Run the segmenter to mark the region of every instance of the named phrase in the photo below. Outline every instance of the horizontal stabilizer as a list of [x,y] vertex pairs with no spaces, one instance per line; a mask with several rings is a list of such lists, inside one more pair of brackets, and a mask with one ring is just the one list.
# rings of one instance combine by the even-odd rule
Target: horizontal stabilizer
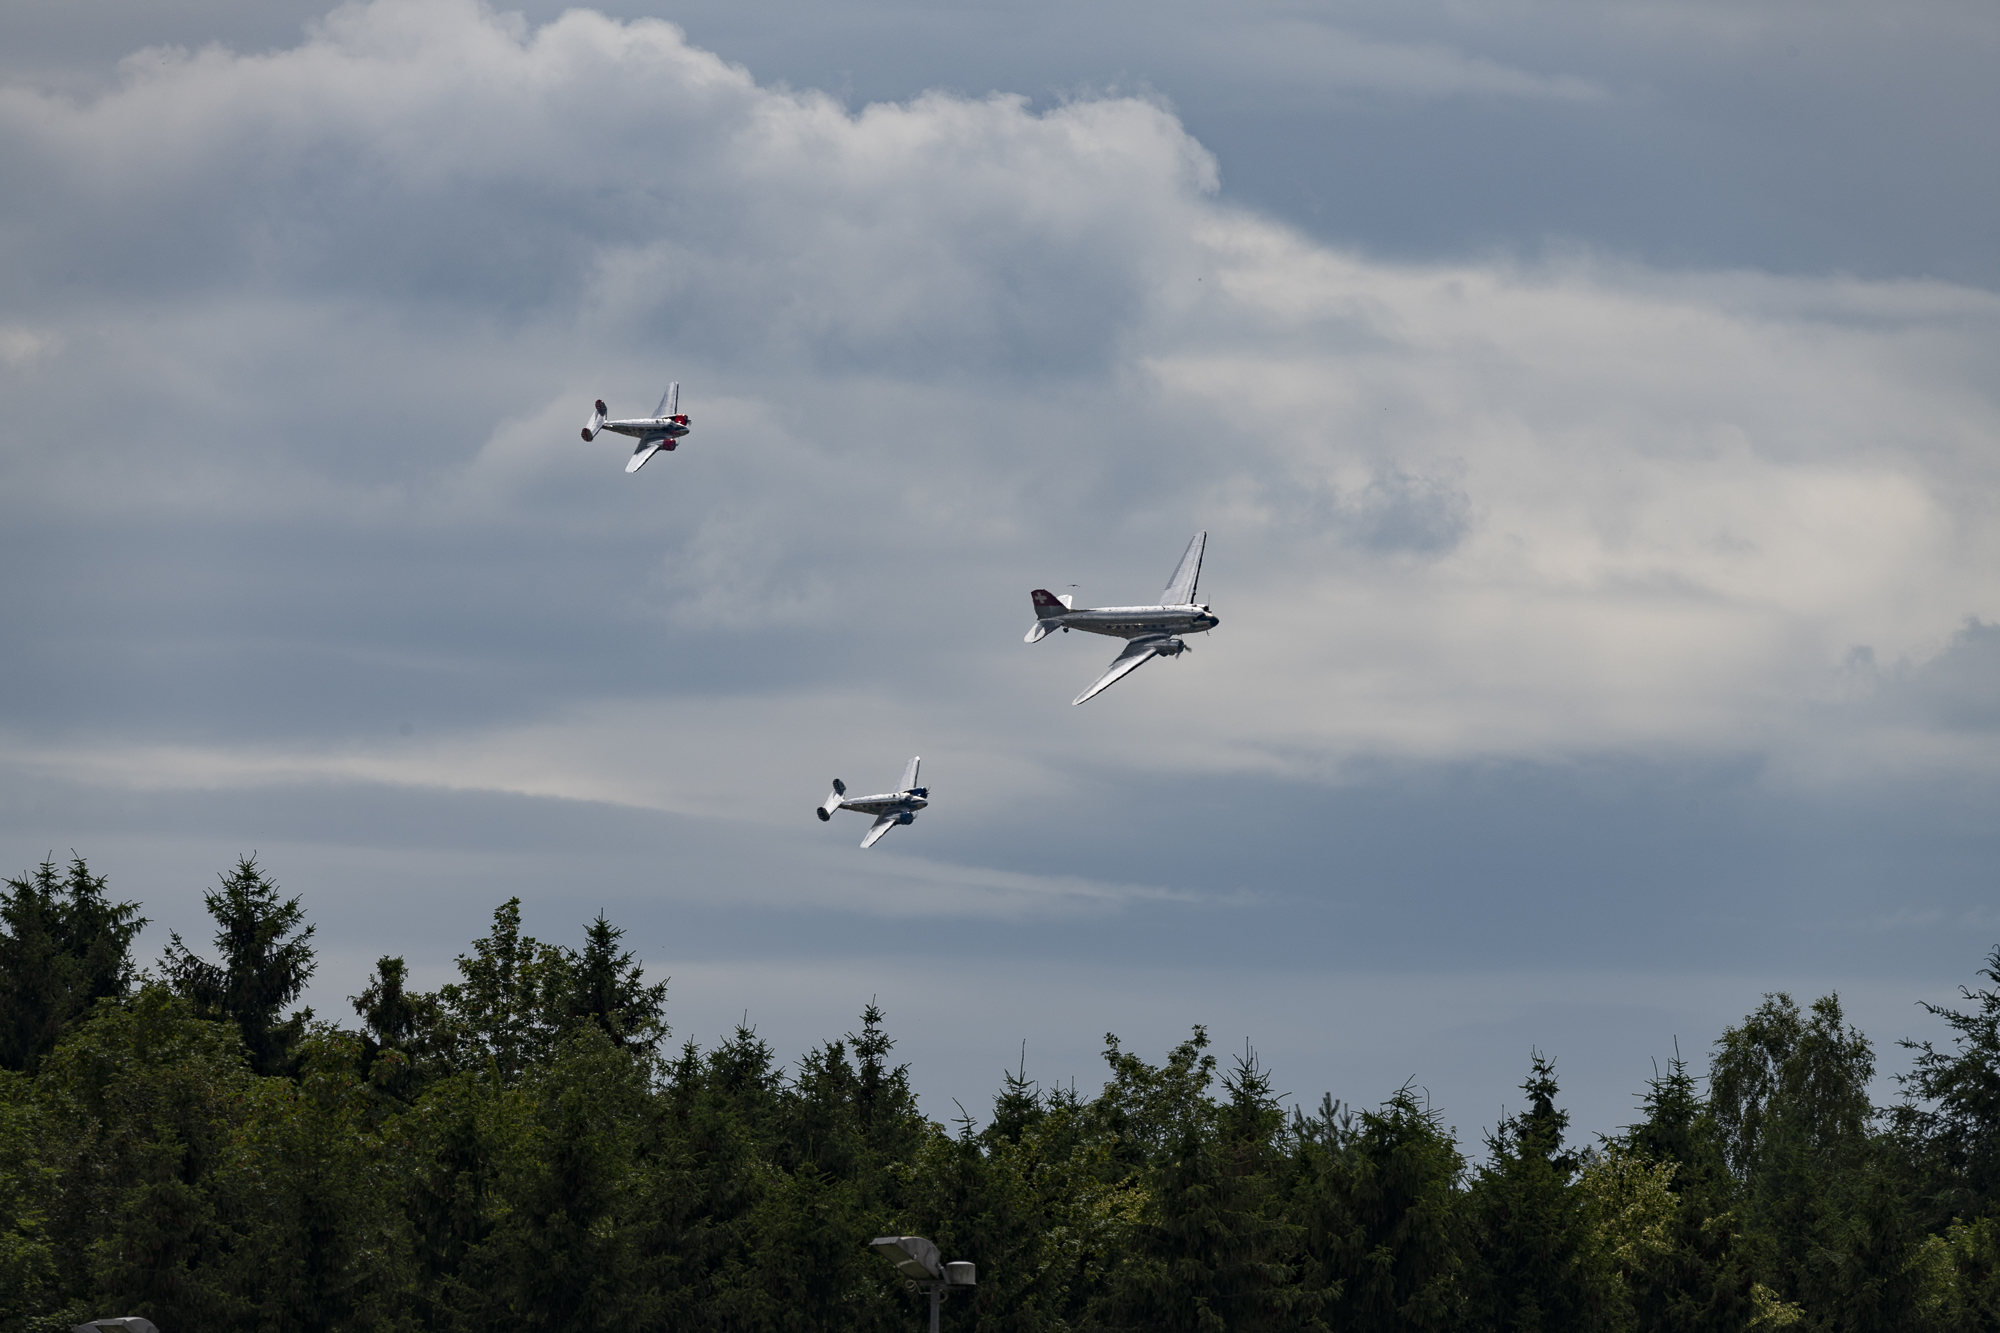
[[1024,637],[1024,641],[1030,643],[1038,642],[1055,629],[1060,627],[1060,622],[1053,620],[1038,620]]
[[582,431],[582,439],[587,442],[593,440],[598,432],[602,429],[607,415],[607,407],[603,400],[596,400],[594,407],[594,411]]
[[830,814],[840,807],[846,789],[844,783],[840,779],[835,779],[832,784],[832,789],[827,797],[821,804],[819,808],[819,815],[822,820],[830,819]]

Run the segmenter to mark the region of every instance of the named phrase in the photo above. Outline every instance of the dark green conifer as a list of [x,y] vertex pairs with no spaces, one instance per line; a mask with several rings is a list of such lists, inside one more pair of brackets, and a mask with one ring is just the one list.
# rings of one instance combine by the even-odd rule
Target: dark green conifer
[[253,1070],[262,1075],[286,1074],[294,1070],[295,1050],[313,1013],[307,1008],[281,1020],[280,1012],[298,998],[317,966],[310,941],[317,927],[306,925],[299,897],[280,901],[278,885],[265,879],[252,857],[244,857],[234,871],[222,877],[221,890],[205,893],[205,903],[218,928],[214,940],[222,961],[214,964],[192,953],[174,932],[161,964],[170,987],[190,1001],[201,1018],[232,1020],[241,1032]]
[[83,858],[74,856],[64,876],[52,862],[43,862],[31,876],[8,879],[0,895],[0,1069],[31,1071],[54,1047],[64,1029],[84,1014],[99,999],[125,996],[132,978],[130,944],[147,923],[136,903],[112,903],[105,897],[105,878],[91,874]]
[[1302,1158],[1298,1204],[1309,1231],[1308,1245],[1330,1296],[1326,1319],[1331,1326],[1366,1333],[1406,1333],[1454,1328],[1462,1300],[1456,1212],[1463,1159],[1439,1115],[1405,1086],[1378,1110],[1353,1115],[1325,1097],[1316,1116],[1297,1116],[1292,1132]]
[[1961,996],[1973,1006],[1964,1011],[1920,1001],[1925,1009],[1951,1027],[1953,1049],[1942,1050],[1929,1041],[1902,1040],[1901,1045],[1915,1052],[1912,1070],[1897,1077],[1905,1099],[1891,1114],[1896,1136],[1914,1167],[1930,1225],[1942,1229],[1955,1218],[1972,1219],[2000,1215],[2000,946],[1994,947],[1977,975],[1997,984],[1992,988],[1959,987]]
[[1467,1199],[1469,1292],[1468,1324],[1473,1329],[1532,1333],[1605,1327],[1616,1303],[1613,1273],[1599,1249],[1574,1181],[1582,1158],[1562,1142],[1569,1116],[1555,1105],[1559,1089],[1551,1062],[1536,1051],[1529,1076],[1522,1086],[1529,1105],[1521,1114],[1506,1118],[1485,1138],[1490,1158],[1478,1171]]
[[570,961],[568,980],[568,1021],[587,1022],[604,1032],[616,1044],[650,1056],[668,1033],[663,1020],[667,988],[665,980],[648,987],[643,980],[644,968],[632,951],[620,949],[619,943],[625,932],[607,921],[601,912],[586,929],[584,948]]

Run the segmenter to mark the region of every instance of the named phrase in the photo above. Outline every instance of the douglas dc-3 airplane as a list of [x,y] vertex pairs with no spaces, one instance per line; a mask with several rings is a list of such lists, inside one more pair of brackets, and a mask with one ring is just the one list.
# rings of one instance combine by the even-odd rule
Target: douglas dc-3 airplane
[[913,757],[904,772],[899,789],[895,792],[845,800],[846,785],[838,778],[832,782],[832,791],[816,812],[821,821],[829,821],[834,810],[845,809],[875,815],[876,819],[860,845],[864,849],[871,847],[893,826],[912,824],[917,812],[927,807],[928,789],[917,785],[921,757]]
[[690,417],[678,412],[678,382],[670,385],[653,415],[649,418],[606,420],[607,407],[603,400],[596,400],[593,414],[581,432],[583,441],[590,442],[599,432],[608,431],[635,438],[637,445],[625,468],[628,474],[635,472],[656,452],[674,450],[680,438],[690,432]]
[[1031,592],[1037,621],[1024,640],[1035,643],[1056,629],[1074,629],[1128,639],[1129,643],[1100,678],[1071,703],[1078,706],[1155,656],[1174,657],[1190,648],[1177,634],[1206,632],[1219,624],[1219,618],[1194,600],[1205,544],[1205,530],[1192,539],[1161,598],[1161,605],[1074,609],[1071,598],[1059,597],[1042,588]]

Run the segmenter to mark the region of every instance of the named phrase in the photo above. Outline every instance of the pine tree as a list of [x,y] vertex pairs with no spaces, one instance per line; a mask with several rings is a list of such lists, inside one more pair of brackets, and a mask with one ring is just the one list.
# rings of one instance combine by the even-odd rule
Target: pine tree
[[125,996],[132,978],[130,944],[147,923],[136,903],[112,903],[105,897],[105,878],[92,875],[82,857],[74,857],[63,877],[52,862],[43,862],[32,876],[9,879],[0,894],[0,1069],[33,1071],[68,1027],[100,999]]
[[668,1033],[663,1018],[667,988],[665,981],[647,987],[643,982],[643,968],[633,952],[618,949],[625,931],[610,924],[601,913],[587,928],[584,947],[569,964],[567,1017],[570,1022],[587,1022],[597,1027],[617,1044],[651,1056]]
[[[1916,1167],[1931,1226],[1941,1228],[1953,1219],[2000,1215],[2000,984],[1991,989],[1960,986],[1961,997],[1975,1005],[1966,1012],[1924,1002],[1922,1007],[1952,1028],[1954,1050],[1940,1050],[1930,1041],[1903,1040],[1900,1045],[1916,1053],[1910,1073],[1897,1076],[1905,1101],[1891,1112],[1895,1135]],[[1977,975],[2000,983],[2000,946],[1994,947]]]
[[372,1084],[394,1099],[413,1100],[423,1086],[449,1072],[449,1043],[442,1029],[442,1012],[436,996],[411,992],[406,988],[407,966],[401,957],[384,955],[379,960],[362,994],[348,999],[362,1023],[361,1060]]
[[219,926],[214,941],[223,961],[213,964],[192,953],[174,932],[161,964],[171,988],[191,1001],[200,1017],[233,1021],[239,1027],[254,1071],[263,1076],[292,1072],[297,1046],[313,1013],[306,1008],[281,1021],[279,1012],[299,997],[317,965],[310,941],[317,927],[303,924],[304,914],[299,897],[280,901],[278,885],[265,879],[252,857],[244,857],[233,873],[223,876],[221,889],[205,894],[206,907]]
[[1552,1063],[1536,1051],[1523,1091],[1529,1100],[1526,1111],[1504,1120],[1485,1138],[1490,1160],[1480,1168],[1466,1202],[1471,1246],[1469,1324],[1474,1329],[1519,1331],[1590,1329],[1610,1324],[1616,1304],[1615,1282],[1575,1181],[1582,1158],[1562,1143],[1569,1116],[1554,1104],[1559,1091]]
[[1211,1115],[1172,1115],[1179,1132],[1146,1177],[1149,1204],[1144,1223],[1132,1233],[1130,1260],[1119,1269],[1104,1309],[1114,1327],[1177,1333],[1227,1333],[1234,1330],[1324,1329],[1317,1316],[1325,1295],[1301,1279],[1301,1227],[1286,1216],[1277,1176],[1283,1162],[1273,1140],[1284,1120],[1271,1095],[1269,1080],[1251,1055],[1239,1060],[1223,1083],[1229,1099]]
[[1465,1164],[1441,1117],[1405,1086],[1378,1110],[1353,1115],[1326,1097],[1315,1117],[1296,1116],[1292,1133],[1302,1160],[1299,1206],[1311,1232],[1308,1245],[1331,1295],[1326,1322],[1359,1333],[1406,1333],[1454,1328],[1462,1298],[1460,1260],[1456,1244],[1458,1182]]
[[1646,1118],[1628,1129],[1618,1145],[1640,1164],[1658,1164],[1671,1169],[1667,1182],[1673,1205],[1657,1252],[1628,1258],[1621,1265],[1640,1333],[1721,1333],[1743,1327],[1753,1314],[1755,1281],[1752,1270],[1741,1250],[1735,1184],[1726,1167],[1721,1131],[1700,1096],[1683,1060],[1676,1055],[1665,1074],[1650,1080],[1643,1102]]

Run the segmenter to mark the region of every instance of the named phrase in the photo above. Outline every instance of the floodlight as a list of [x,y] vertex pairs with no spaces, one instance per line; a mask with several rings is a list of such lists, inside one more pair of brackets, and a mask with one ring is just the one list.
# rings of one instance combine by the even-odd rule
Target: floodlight
[[870,1243],[873,1248],[896,1267],[905,1277],[917,1282],[936,1281],[940,1278],[940,1252],[935,1244],[926,1238],[914,1236],[877,1237]]
[[936,1245],[926,1238],[913,1236],[877,1237],[869,1244],[895,1266],[912,1288],[926,1292],[929,1297],[929,1325],[931,1333],[938,1333],[941,1303],[949,1288],[969,1288],[976,1285],[976,1265],[966,1261],[940,1263],[940,1253]]

